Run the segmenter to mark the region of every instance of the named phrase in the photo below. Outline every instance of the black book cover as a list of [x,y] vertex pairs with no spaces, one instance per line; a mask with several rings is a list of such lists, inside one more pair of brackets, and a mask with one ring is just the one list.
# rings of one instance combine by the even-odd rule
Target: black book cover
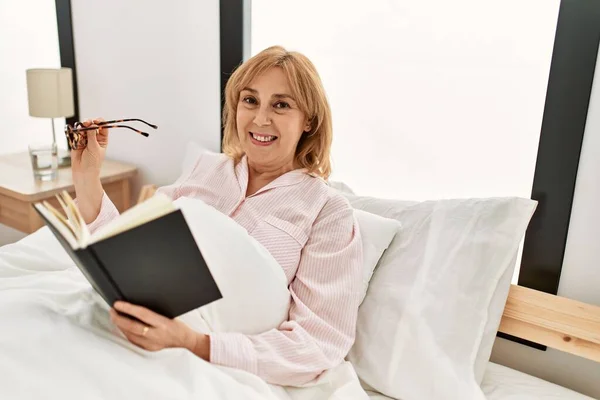
[[181,211],[177,210],[126,231],[87,246],[86,248],[73,250],[57,229],[36,209],[38,213],[94,288],[111,307],[116,300],[122,300],[145,307],[169,318],[173,318],[219,299],[222,295],[197,245]]

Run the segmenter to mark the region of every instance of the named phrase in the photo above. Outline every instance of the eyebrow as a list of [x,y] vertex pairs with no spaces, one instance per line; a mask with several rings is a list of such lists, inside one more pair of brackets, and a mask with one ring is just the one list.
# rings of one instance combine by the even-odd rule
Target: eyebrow
[[[274,98],[280,99],[283,98],[288,98],[294,101],[295,101],[294,97],[288,94],[275,94],[271,96]],[[248,91],[254,94],[258,94],[258,91],[252,88],[246,87],[241,90],[243,91]]]

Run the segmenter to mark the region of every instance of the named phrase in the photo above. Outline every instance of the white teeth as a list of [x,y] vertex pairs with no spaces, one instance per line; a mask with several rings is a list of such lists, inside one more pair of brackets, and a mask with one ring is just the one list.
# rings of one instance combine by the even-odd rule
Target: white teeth
[[268,142],[272,141],[277,137],[273,136],[259,136],[252,133],[252,137],[256,140],[263,142]]

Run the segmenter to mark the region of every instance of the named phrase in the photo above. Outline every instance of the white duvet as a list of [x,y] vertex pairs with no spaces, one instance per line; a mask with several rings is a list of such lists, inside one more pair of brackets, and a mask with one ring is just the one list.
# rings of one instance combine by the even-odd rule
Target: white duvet
[[0,380],[0,397],[4,399],[69,399],[74,398],[97,399],[289,399],[367,399],[350,364],[346,363],[325,373],[315,382],[302,388],[280,387],[268,384],[252,374],[210,364],[182,349],[169,349],[156,352],[147,352],[128,342],[110,322],[107,305],[91,287],[46,227],[18,242],[0,248]]

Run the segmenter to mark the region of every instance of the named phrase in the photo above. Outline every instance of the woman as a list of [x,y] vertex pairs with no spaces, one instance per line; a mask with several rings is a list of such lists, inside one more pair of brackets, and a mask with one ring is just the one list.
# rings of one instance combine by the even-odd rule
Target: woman
[[[326,180],[330,173],[330,151],[332,136],[330,109],[319,77],[312,63],[303,55],[272,46],[242,64],[227,82],[224,115],[224,154],[205,153],[174,184],[158,189],[174,199],[183,196],[199,198],[235,220],[268,249],[287,274],[292,301],[289,317],[279,328],[256,335],[245,335],[238,333],[199,333],[177,320],[171,320],[138,306],[121,302],[114,303],[114,309],[137,318],[141,323],[119,315],[111,308],[111,319],[132,343],[153,351],[171,347],[186,348],[211,363],[242,369],[258,375],[270,383],[282,385],[299,385],[314,379],[322,372],[341,363],[354,341],[361,280],[362,246],[352,209],[347,201],[328,187]],[[87,148],[72,153],[73,176],[78,205],[91,230],[117,216],[118,212],[103,191],[98,175],[108,141],[107,129],[98,129],[89,135]],[[100,120],[86,121],[86,126]]]

